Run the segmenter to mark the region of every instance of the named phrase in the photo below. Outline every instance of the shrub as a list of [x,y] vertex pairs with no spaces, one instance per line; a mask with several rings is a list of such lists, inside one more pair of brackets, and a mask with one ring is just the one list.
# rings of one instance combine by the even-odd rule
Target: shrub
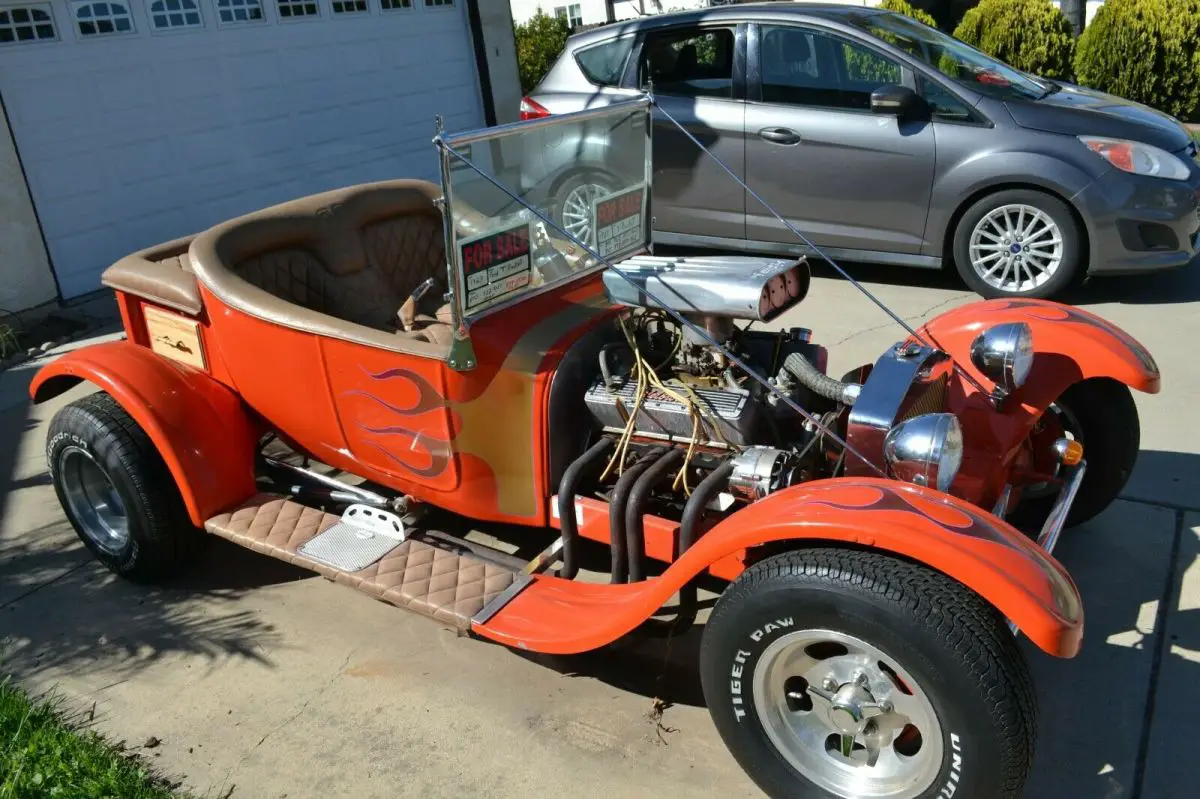
[[980,4],[968,11],[954,32],[955,37],[1022,71],[1050,78],[1071,78],[1075,42],[1070,22],[1049,0],[983,0]]
[[523,94],[529,93],[545,75],[563,50],[570,31],[566,18],[549,16],[539,7],[535,15],[524,23],[514,25],[514,32],[520,81]]
[[1200,0],[1107,0],[1079,39],[1075,61],[1077,80],[1083,85],[1151,106],[1180,118],[1194,120],[1200,112]]
[[885,0],[880,4],[880,8],[895,12],[910,17],[931,27],[937,27],[937,23],[931,15],[924,11],[913,6],[905,0]]

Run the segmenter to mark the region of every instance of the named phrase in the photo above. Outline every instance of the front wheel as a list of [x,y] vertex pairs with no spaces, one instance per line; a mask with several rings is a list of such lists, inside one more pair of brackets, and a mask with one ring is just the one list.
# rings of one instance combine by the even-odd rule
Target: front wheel
[[1028,668],[1001,616],[978,596],[945,576],[918,565],[873,552],[821,548],[775,555],[750,567],[722,596],[705,628],[700,670],[706,701],[720,735],[742,767],[770,797],[849,797],[902,799],[956,795],[982,799],[1019,796],[1029,770],[1035,738],[1036,706]]
[[1073,280],[1083,261],[1084,241],[1079,224],[1065,202],[1040,191],[1017,189],[1001,191],[981,198],[963,213],[954,234],[954,262],[965,283],[982,296],[988,298],[1028,297],[1045,298],[1057,294]]
[[[1109,378],[1093,378],[1073,384],[1053,403],[1038,422],[1030,437],[1035,469],[1052,473],[1056,468],[1049,455],[1054,439],[1065,437],[1079,441],[1083,446],[1087,469],[1067,519],[1067,526],[1077,526],[1097,516],[1113,502],[1124,488],[1134,468],[1140,448],[1140,426],[1137,408],[1131,392],[1127,386]],[[1056,484],[1030,486],[1024,489],[1022,499],[1010,518],[1013,523],[1026,529],[1040,527],[1051,510],[1059,489]]]

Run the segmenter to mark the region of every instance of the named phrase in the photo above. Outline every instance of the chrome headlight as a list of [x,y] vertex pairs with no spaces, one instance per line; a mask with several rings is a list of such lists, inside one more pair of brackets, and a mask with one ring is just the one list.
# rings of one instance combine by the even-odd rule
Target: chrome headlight
[[1032,366],[1034,354],[1031,328],[1026,323],[1017,322],[997,325],[980,333],[971,344],[970,359],[977,369],[1006,391],[1010,392],[1024,385]]
[[960,423],[955,415],[948,413],[934,413],[914,417],[895,426],[886,435],[884,443],[884,458],[893,477],[944,492],[948,490],[962,463],[963,441]]

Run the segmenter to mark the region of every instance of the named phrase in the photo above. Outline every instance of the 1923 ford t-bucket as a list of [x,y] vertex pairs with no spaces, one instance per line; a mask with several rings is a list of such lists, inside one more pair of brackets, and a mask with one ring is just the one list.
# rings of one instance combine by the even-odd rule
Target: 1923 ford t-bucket
[[[105,272],[121,308],[128,340],[80,349],[42,368],[30,391],[40,403],[84,379],[101,389],[57,413],[46,448],[53,481],[67,515],[91,552],[119,575],[149,580],[188,564],[205,530],[501,644],[544,653],[585,653],[650,624],[674,632],[696,620],[698,579],[727,581],[705,627],[699,667],[707,703],[720,734],[742,766],[770,796],[1015,796],[1030,766],[1037,718],[1030,679],[1014,631],[1055,657],[1075,656],[1082,637],[1082,603],[1070,576],[1049,552],[1062,528],[1100,513],[1123,486],[1138,452],[1138,420],[1129,389],[1159,391],[1159,370],[1138,342],[1093,314],[1044,301],[976,301],[938,316],[841,381],[825,375],[827,352],[799,328],[771,331],[766,325],[803,301],[810,281],[805,259],[655,257],[649,254],[652,97],[599,109],[439,139],[443,185],[397,180],[331,191],[270,208],[125,258]],[[538,148],[582,141],[579,170],[602,170],[615,193],[593,199],[586,241],[552,222],[555,185],[538,186],[539,206],[503,188],[506,168]],[[500,524],[509,536],[534,527],[559,529],[553,545],[529,562],[445,532],[454,515]],[[590,541],[609,546],[610,576],[579,568]],[[1033,536],[1009,524],[1020,515]]]

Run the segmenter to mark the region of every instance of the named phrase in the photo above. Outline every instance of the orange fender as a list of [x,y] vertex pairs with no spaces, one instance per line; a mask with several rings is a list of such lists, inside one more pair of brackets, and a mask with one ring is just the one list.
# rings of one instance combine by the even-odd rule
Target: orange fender
[[539,652],[570,654],[600,647],[629,632],[660,609],[676,591],[711,564],[738,551],[773,541],[795,540],[810,545],[843,543],[892,553],[926,565],[952,578],[979,594],[1044,651],[1060,657],[1074,657],[1080,646],[1083,628],[1082,601],[1069,574],[1056,560],[1010,525],[957,498],[910,484],[875,478],[840,478],[810,482],[782,490],[732,515],[713,528],[658,578],[626,585],[589,584],[541,576],[489,620],[474,627],[479,634],[505,644]]
[[1030,326],[1036,355],[1027,383],[1013,395],[1013,400],[1043,410],[1070,385],[1084,379],[1099,377],[1112,378],[1136,390],[1153,394],[1161,389],[1161,376],[1157,365],[1147,349],[1125,331],[1100,317],[1076,307],[1050,301],[1033,299],[998,299],[969,303],[933,318],[918,331],[934,345],[952,355],[966,371],[989,387],[993,382],[975,369],[970,360],[970,345],[980,332],[994,325],[1009,322],[1025,322]]
[[35,404],[51,399],[85,380],[111,395],[151,437],[180,489],[191,520],[197,526],[223,510],[255,494],[254,456],[260,431],[234,392],[195,368],[161,357],[148,349],[124,340],[90,346],[68,353],[39,370],[29,390]]

